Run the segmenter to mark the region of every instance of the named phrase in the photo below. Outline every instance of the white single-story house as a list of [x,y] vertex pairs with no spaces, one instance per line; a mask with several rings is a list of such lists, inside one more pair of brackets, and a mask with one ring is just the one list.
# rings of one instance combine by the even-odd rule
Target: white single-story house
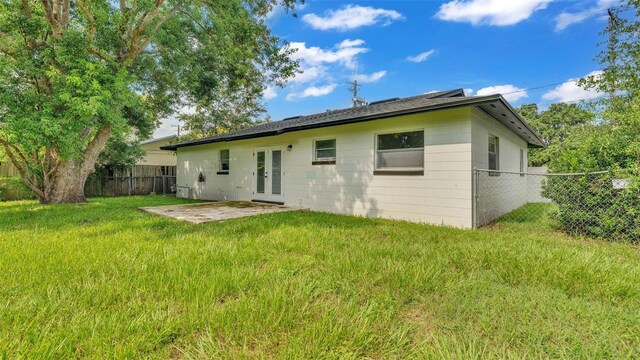
[[[543,146],[543,141],[525,122],[501,95],[467,97],[461,89],[404,98],[396,98],[373,102],[365,106],[335,110],[260,124],[239,131],[163,146],[163,150],[176,150],[178,196],[209,200],[241,200],[270,202],[335,213],[396,219],[466,228],[474,227],[473,198],[474,168],[524,172],[527,164],[527,148]],[[526,197],[500,200],[511,202],[505,209],[517,208],[526,202]]]
[[171,144],[179,138],[175,135],[170,135],[168,136],[146,140],[139,143],[145,152],[144,156],[136,162],[136,166],[134,171],[138,171],[141,175],[146,175],[153,172],[153,175],[175,176],[177,160],[175,154],[170,151],[162,150],[161,147]]
[[161,147],[169,145],[179,138],[175,135],[168,136],[141,141],[140,145],[144,152],[144,155],[136,161],[135,165],[124,169],[115,169],[111,168],[107,169],[106,177],[114,177],[157,177],[164,176],[175,177],[177,160],[174,151],[162,150]]

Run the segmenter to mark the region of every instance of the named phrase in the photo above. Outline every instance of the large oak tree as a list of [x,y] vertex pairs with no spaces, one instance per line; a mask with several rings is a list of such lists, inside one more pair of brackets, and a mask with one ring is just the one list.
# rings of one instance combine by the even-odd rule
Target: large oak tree
[[18,170],[23,180],[43,203],[81,202],[85,200],[83,189],[86,179],[94,170],[96,161],[110,139],[143,138],[149,135],[158,119],[168,116],[186,105],[206,102],[221,89],[229,96],[253,103],[267,84],[281,84],[295,72],[297,64],[291,61],[280,39],[271,34],[265,22],[266,15],[276,6],[292,9],[296,0],[198,0],[192,1],[156,0],[0,0],[0,146]]

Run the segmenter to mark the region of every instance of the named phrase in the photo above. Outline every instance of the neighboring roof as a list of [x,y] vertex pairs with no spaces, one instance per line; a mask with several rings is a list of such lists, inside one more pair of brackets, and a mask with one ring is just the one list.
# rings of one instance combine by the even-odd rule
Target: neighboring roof
[[152,143],[169,140],[173,140],[178,138],[177,135],[170,135],[168,136],[145,140],[140,142],[141,145],[151,144]]
[[283,120],[260,124],[241,130],[164,146],[160,149],[167,150],[174,150],[183,147],[212,143],[278,135],[289,132],[374,120],[396,116],[464,106],[476,106],[505,125],[534,147],[544,146],[543,141],[525,122],[515,111],[501,95],[465,97],[462,88],[399,99],[397,98],[373,102],[366,106],[327,111],[322,113],[304,116],[291,117]]

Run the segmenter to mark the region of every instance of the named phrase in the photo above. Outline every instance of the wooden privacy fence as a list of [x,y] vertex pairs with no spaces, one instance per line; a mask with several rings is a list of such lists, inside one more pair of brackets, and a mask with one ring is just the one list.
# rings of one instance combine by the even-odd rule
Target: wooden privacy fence
[[142,176],[140,177],[92,177],[87,180],[85,187],[85,196],[90,197],[101,197],[124,196],[138,195],[163,194],[174,194],[176,191],[176,176]]
[[19,176],[17,169],[12,163],[7,161],[8,162],[1,161],[0,164],[0,177],[10,177]]

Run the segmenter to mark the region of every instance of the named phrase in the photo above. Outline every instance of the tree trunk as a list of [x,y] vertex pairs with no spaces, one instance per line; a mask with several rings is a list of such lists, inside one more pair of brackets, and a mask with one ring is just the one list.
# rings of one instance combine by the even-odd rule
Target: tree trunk
[[55,175],[50,181],[44,192],[44,197],[39,200],[44,204],[69,203],[78,203],[85,202],[84,188],[87,177],[82,174],[81,167],[81,162],[76,160],[66,160],[59,165]]
[[40,202],[44,204],[75,203],[85,202],[86,198],[84,194],[84,189],[87,178],[95,171],[95,165],[99,155],[104,148],[111,134],[111,127],[107,125],[99,129],[95,136],[85,149],[82,159],[77,159],[61,160],[54,174],[45,186],[44,195],[40,198]]

